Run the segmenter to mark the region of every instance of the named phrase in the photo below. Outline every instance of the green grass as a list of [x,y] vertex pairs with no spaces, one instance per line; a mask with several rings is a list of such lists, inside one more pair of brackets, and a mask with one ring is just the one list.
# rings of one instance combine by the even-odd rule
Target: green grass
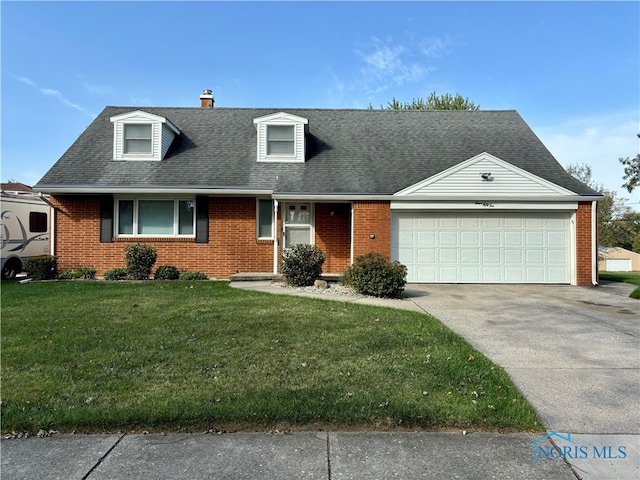
[[622,282],[632,284],[637,286],[637,288],[631,292],[630,297],[636,299],[640,299],[640,272],[608,272],[604,271],[599,273],[600,278],[606,280],[611,281]]
[[75,281],[24,284],[2,282],[1,414],[3,431],[36,431],[41,428],[69,431],[93,432],[132,429],[190,431],[213,428],[235,430],[352,428],[357,429],[417,428],[422,429],[540,430],[542,426],[535,412],[512,383],[505,372],[432,317],[413,312],[332,301],[261,293],[230,288],[226,282],[153,281],[138,283]]

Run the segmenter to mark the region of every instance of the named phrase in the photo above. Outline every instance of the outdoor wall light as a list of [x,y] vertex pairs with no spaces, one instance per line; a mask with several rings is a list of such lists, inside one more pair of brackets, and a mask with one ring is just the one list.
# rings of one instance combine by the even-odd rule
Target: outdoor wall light
[[375,234],[370,234],[369,237],[371,239],[375,239]]
[[481,173],[480,175],[484,182],[485,181],[490,181],[492,180],[491,173]]

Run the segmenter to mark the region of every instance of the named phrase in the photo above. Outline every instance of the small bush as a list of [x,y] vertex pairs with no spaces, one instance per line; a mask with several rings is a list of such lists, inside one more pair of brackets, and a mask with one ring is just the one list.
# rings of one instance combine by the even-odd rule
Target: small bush
[[322,267],[326,258],[324,252],[314,245],[302,244],[298,244],[284,251],[281,266],[282,273],[288,283],[295,286],[310,286],[319,278],[322,273]]
[[124,267],[117,267],[104,271],[104,279],[110,281],[118,281],[127,279],[127,269]]
[[157,250],[155,247],[139,243],[128,245],[125,250],[125,255],[127,274],[130,279],[139,280],[144,280],[148,279],[150,275],[157,258]]
[[58,279],[65,280],[69,280],[79,278],[78,272],[73,270],[63,270],[59,272],[58,271],[57,277]]
[[208,280],[208,279],[207,275],[201,272],[184,272],[180,274],[179,279],[182,280],[192,281],[201,280]]
[[161,266],[157,268],[154,276],[155,280],[176,280],[180,278],[180,274],[178,270],[175,266]]
[[391,262],[383,255],[373,252],[368,253],[368,254],[358,257],[352,266],[348,268],[343,277],[343,283],[345,279],[358,293],[380,297],[394,297],[399,296],[404,289],[406,282],[407,268],[397,261]]
[[95,279],[96,269],[91,267],[81,267],[76,269],[70,270],[64,270],[58,273],[57,276],[58,279],[68,280],[73,279]]
[[96,273],[96,269],[92,267],[88,267],[86,266],[84,267],[80,267],[74,271],[78,276],[78,278],[85,279],[95,279]]
[[30,258],[25,262],[24,269],[28,276],[37,280],[47,280],[56,278],[57,263],[57,259],[55,256],[47,255],[42,255]]

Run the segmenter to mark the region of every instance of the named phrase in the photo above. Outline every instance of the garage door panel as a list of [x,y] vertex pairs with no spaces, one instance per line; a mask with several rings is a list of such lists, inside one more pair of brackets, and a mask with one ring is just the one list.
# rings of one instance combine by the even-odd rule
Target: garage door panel
[[394,211],[393,216],[392,257],[408,267],[408,282],[473,283],[570,283],[571,249],[570,212],[564,212],[402,212]]
[[417,231],[417,245],[427,245],[431,246],[436,245],[436,238],[435,231]]
[[523,237],[524,239],[523,232],[506,231],[508,232],[504,232],[504,246],[515,246],[519,247],[523,246]]
[[501,245],[501,235],[499,231],[486,231],[482,233],[483,245],[490,246],[497,246]]
[[439,245],[458,245],[458,236],[456,231],[450,232],[452,231],[440,231],[438,235]]
[[505,264],[520,265],[524,264],[524,258],[522,249],[509,249],[504,251],[504,260]]
[[481,277],[480,272],[480,267],[462,267],[461,270],[462,283],[475,283],[479,282]]

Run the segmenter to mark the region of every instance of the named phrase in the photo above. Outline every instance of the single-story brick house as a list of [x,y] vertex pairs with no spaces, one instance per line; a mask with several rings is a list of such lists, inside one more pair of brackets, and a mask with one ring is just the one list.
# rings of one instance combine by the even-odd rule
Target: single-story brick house
[[314,243],[327,254],[324,273],[340,273],[359,256],[374,250],[408,266],[408,282],[479,283],[538,283],[590,285],[597,281],[596,203],[602,196],[566,173],[516,111],[407,111],[327,109],[214,108],[211,90],[203,91],[200,107],[183,108],[139,107],[106,107],[33,188],[50,195],[55,208],[54,250],[61,270],[90,264],[101,274],[107,269],[124,265],[124,248],[138,241],[158,247],[158,265],[175,265],[182,271],[200,271],[219,279],[246,272],[278,273],[281,250],[298,243]]

